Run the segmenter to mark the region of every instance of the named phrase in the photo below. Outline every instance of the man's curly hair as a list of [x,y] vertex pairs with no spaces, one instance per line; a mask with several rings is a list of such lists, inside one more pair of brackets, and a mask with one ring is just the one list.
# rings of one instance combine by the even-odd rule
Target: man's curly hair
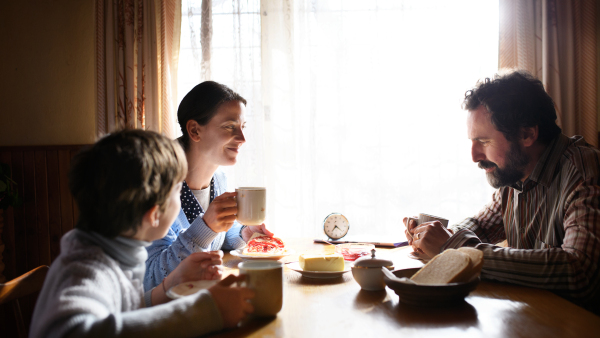
[[538,140],[544,144],[548,144],[561,133],[561,129],[556,123],[557,116],[553,100],[545,90],[541,81],[524,71],[515,71],[501,75],[496,74],[493,79],[486,78],[482,81],[478,81],[475,88],[467,91],[462,106],[464,110],[473,111],[483,105],[491,115],[491,121],[498,131],[502,132],[508,141],[513,142],[520,138],[522,128],[538,126],[539,132]]

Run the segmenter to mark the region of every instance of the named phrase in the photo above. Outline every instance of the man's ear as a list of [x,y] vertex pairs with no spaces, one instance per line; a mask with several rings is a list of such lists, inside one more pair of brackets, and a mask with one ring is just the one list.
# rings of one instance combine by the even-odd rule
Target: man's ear
[[156,205],[155,206],[148,210],[143,216],[142,220],[142,224],[154,228],[158,227],[159,223],[159,218],[160,214],[159,211],[159,207],[160,206]]
[[539,129],[537,125],[536,126],[530,127],[523,127],[522,130],[522,137],[521,141],[524,148],[525,147],[526,148],[531,146],[537,141],[539,134]]
[[201,125],[196,121],[192,119],[191,119],[187,121],[186,125],[186,129],[188,133],[189,137],[192,141],[196,142],[200,141],[201,137],[202,129],[203,129]]

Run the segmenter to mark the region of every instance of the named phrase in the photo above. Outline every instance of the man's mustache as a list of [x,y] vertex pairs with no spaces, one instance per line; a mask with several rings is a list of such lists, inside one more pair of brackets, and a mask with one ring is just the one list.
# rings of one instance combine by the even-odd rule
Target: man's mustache
[[483,161],[483,160],[478,162],[478,167],[482,169],[485,169],[497,167],[498,166],[494,163],[489,161]]

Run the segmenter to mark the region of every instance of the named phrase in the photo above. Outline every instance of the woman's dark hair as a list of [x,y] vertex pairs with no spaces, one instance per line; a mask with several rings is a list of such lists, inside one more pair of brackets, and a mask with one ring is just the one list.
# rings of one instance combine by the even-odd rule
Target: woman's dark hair
[[246,100],[241,96],[228,87],[213,81],[206,81],[197,85],[184,97],[179,106],[177,114],[179,124],[183,134],[179,139],[179,141],[185,150],[189,145],[189,135],[186,127],[188,120],[194,120],[203,126],[209,123],[216,113],[220,105],[226,102],[235,101],[241,102],[245,105],[247,104]]
[[521,128],[538,126],[539,133],[538,140],[544,144],[548,144],[561,133],[561,129],[556,123],[557,116],[553,100],[544,89],[542,82],[524,71],[515,71],[502,75],[496,74],[493,79],[487,78],[478,82],[474,89],[466,91],[462,109],[472,111],[483,105],[491,115],[491,122],[505,137],[508,141],[513,142],[517,140],[521,132]]
[[69,174],[69,188],[80,211],[76,227],[81,230],[96,232],[108,238],[113,238],[130,230],[136,231],[141,224],[144,214],[157,204],[162,213],[166,209],[169,195],[174,186],[183,180],[187,173],[187,163],[184,151],[177,142],[154,132],[135,129],[119,131],[102,138],[90,148],[83,150],[74,157]]

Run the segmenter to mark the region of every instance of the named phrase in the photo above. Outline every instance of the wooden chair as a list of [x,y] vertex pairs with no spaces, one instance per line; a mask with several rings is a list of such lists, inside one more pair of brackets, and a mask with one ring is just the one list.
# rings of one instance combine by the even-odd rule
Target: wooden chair
[[40,291],[42,287],[49,268],[48,266],[42,265],[4,284],[0,283],[0,304],[7,303],[13,301],[13,307],[15,314],[18,337],[26,337],[28,332],[27,328],[25,325],[18,300],[20,298]]

